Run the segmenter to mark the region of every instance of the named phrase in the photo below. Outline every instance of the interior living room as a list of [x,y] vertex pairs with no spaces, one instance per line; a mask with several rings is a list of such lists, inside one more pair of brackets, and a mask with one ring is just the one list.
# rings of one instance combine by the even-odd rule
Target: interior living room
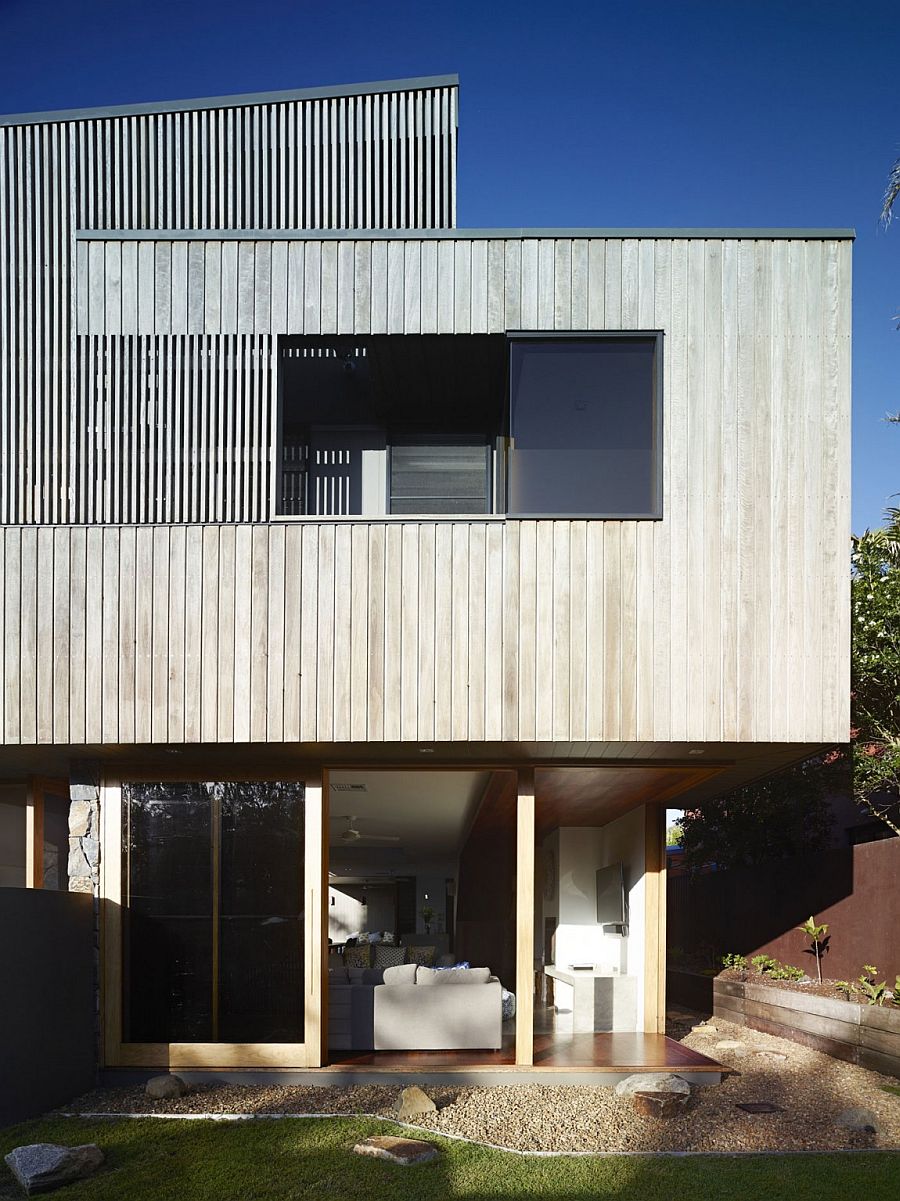
[[[330,812],[328,878],[328,1057],[332,1068],[391,1070],[413,1065],[426,1069],[506,1067],[515,1064],[517,1024],[530,1024],[535,1067],[595,1067],[660,1057],[644,1013],[651,961],[658,951],[648,941],[647,822],[655,817],[634,790],[647,785],[643,769],[617,770],[537,770],[535,840],[523,860],[534,875],[533,994],[517,998],[517,874],[521,851],[516,838],[517,777],[515,771],[460,769],[333,769],[329,772]],[[705,1070],[701,1056],[691,1069]]]

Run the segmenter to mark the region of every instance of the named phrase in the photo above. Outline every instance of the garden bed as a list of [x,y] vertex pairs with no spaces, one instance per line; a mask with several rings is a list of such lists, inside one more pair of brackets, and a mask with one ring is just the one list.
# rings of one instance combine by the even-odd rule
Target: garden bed
[[900,1079],[900,1007],[859,1004],[823,985],[766,980],[765,976],[741,979],[741,973],[727,970],[712,981],[714,1015],[725,1020],[790,1039],[836,1058]]

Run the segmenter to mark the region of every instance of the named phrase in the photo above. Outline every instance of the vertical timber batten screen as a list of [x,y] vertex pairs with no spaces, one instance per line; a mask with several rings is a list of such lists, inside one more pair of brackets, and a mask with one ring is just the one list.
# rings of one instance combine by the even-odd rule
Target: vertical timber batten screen
[[[455,220],[457,88],[454,84],[381,93],[252,103],[220,108],[61,120],[0,127],[0,523],[48,524],[106,520],[102,503],[88,516],[74,465],[83,431],[76,416],[89,402],[77,370],[74,314],[75,234],[78,229],[349,229],[454,228]],[[156,294],[168,293],[173,329],[190,309],[191,332],[209,331],[214,314],[191,309],[189,283],[205,265],[202,245],[156,273]],[[127,251],[116,284],[112,282],[105,300],[112,310],[128,270]],[[186,287],[178,288],[178,272],[183,266]],[[243,280],[251,289],[262,281]]]
[[70,465],[75,521],[82,523],[250,522],[268,520],[272,445],[272,338],[252,335],[176,335],[107,337],[78,336],[76,354],[79,382]]

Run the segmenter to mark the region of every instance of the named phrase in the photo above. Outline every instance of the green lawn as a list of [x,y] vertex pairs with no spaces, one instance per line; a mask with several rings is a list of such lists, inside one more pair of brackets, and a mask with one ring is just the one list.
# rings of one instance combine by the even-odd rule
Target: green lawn
[[[733,1201],[786,1198],[790,1201],[844,1201],[851,1196],[892,1197],[900,1186],[900,1157],[887,1154],[729,1158],[644,1159],[526,1158],[438,1139],[444,1154],[432,1164],[404,1168],[352,1155],[349,1148],[367,1134],[392,1132],[388,1124],[366,1119],[297,1119],[235,1123],[196,1121],[95,1121],[58,1119],[37,1121],[0,1131],[0,1155],[23,1143],[46,1141],[65,1143],[98,1142],[107,1156],[106,1166],[93,1178],[56,1192],[61,1201],[285,1201],[306,1197],[318,1201],[444,1201],[449,1198],[631,1198],[647,1201],[687,1197],[694,1201],[723,1197]],[[22,1196],[4,1165],[0,1164],[0,1199]]]

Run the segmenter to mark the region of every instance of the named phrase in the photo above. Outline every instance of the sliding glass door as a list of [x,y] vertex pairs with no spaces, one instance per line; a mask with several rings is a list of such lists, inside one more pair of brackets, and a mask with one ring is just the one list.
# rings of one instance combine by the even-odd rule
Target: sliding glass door
[[[205,1047],[204,1057],[214,1062],[218,1053],[211,1046],[299,1046],[305,1042],[305,998],[307,923],[311,895],[305,878],[306,820],[305,787],[300,783],[130,783],[121,785],[119,811],[121,824],[120,903],[116,917],[121,952],[120,1039],[126,1061],[159,1060],[159,1047]],[[191,1063],[203,1058],[182,1052]]]

